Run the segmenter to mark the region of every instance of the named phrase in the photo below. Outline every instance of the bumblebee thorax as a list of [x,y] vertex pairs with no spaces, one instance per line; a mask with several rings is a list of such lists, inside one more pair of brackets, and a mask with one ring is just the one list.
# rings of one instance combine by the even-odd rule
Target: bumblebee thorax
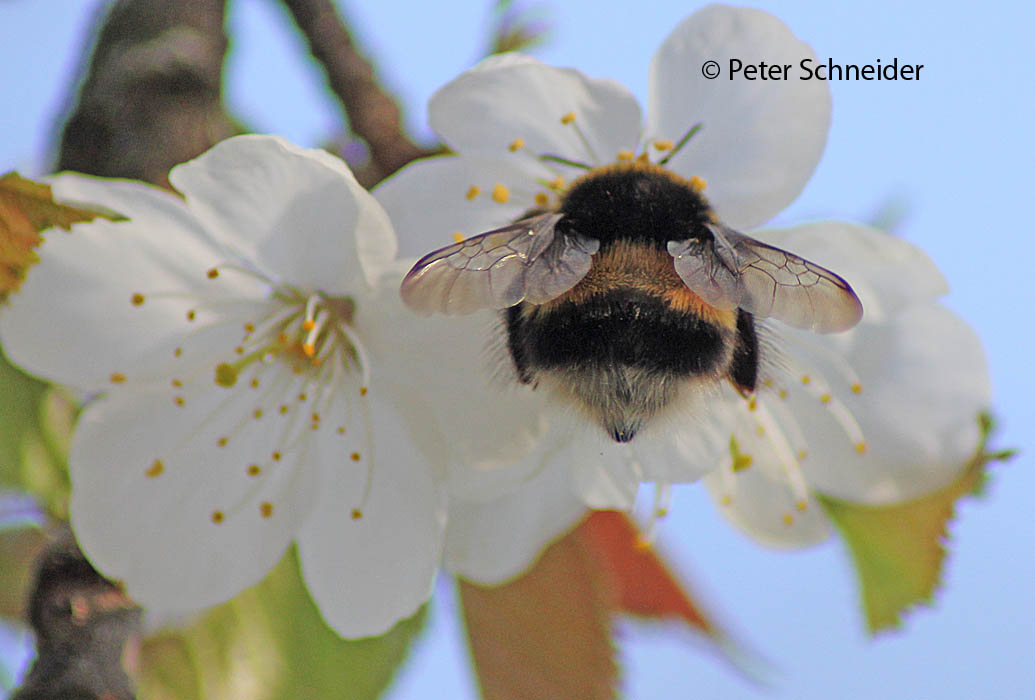
[[557,226],[599,240],[603,250],[616,240],[629,240],[651,244],[663,250],[670,240],[681,240],[700,232],[711,219],[711,209],[701,193],[703,186],[698,179],[688,180],[659,165],[639,160],[614,164],[593,170],[573,182],[561,202],[560,211],[566,216]]

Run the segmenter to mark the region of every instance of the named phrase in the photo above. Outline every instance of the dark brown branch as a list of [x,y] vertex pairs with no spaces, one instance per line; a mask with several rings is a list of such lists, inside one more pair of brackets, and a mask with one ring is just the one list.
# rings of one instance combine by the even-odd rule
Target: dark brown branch
[[237,131],[221,104],[222,72],[227,43],[223,29],[225,0],[180,0],[174,3],[151,0],[118,0],[105,18],[75,107],[71,111],[63,132],[58,168],[106,176],[133,178],[166,185],[170,167],[196,156]]
[[64,532],[41,556],[29,610],[29,620],[35,634],[38,656],[23,685],[11,700],[53,700],[63,698],[82,700],[131,700],[134,696],[133,686],[123,663],[132,658],[139,638],[141,611],[117,586],[97,573],[81,554],[70,533]]
[[324,66],[329,86],[342,103],[352,131],[368,145],[374,172],[366,173],[364,184],[370,186],[413,160],[431,154],[412,142],[403,131],[399,109],[395,101],[379,84],[371,62],[361,55],[331,0],[284,0],[300,29],[307,38],[312,55]]

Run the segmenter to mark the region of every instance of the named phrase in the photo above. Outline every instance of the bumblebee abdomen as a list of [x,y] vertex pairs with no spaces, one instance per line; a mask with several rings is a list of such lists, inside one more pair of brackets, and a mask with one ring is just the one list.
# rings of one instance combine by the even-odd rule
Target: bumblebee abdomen
[[548,312],[525,316],[522,342],[525,362],[538,369],[564,369],[574,366],[615,365],[679,376],[687,376],[713,372],[728,363],[728,329],[693,314],[674,310],[665,299],[628,290],[617,290],[610,293],[598,294],[578,303],[569,301],[554,305]]

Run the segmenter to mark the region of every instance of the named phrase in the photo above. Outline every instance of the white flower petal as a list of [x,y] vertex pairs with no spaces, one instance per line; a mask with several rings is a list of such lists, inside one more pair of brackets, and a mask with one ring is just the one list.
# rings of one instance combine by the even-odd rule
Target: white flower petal
[[176,167],[170,172],[170,182],[185,195],[187,202],[223,245],[254,263],[277,280],[335,294],[354,292],[361,279],[371,283],[397,252],[390,221],[379,205],[358,183],[342,161],[322,151],[298,147],[278,137],[253,135],[232,138],[220,143],[195,160]]
[[508,495],[496,500],[477,503],[455,499],[451,502],[449,525],[447,530],[445,558],[447,568],[455,574],[484,585],[500,584],[523,573],[551,542],[572,528],[586,514],[586,505],[571,491],[569,471],[562,465],[555,465],[540,472]]
[[[441,556],[445,514],[438,488],[427,465],[427,459],[398,427],[405,423],[395,409],[380,397],[376,386],[365,399],[369,408],[373,453],[360,455],[360,460],[333,464],[334,443],[322,442],[324,473],[319,504],[299,536],[299,554],[306,585],[327,623],[345,638],[381,635],[402,618],[410,616],[428,599]],[[353,517],[353,507],[361,511],[361,518]],[[363,483],[370,478],[365,498]]]
[[711,493],[721,514],[738,529],[762,544],[775,548],[795,548],[811,546],[824,541],[830,534],[830,526],[821,506],[810,498],[802,511],[799,506],[800,500],[780,473],[780,468],[771,457],[771,453],[764,450],[759,452],[752,466],[735,474],[727,474],[725,478],[716,471],[704,478],[704,482]]
[[[357,314],[356,329],[377,361],[376,373],[385,377],[418,377],[419,382],[402,386],[395,400],[413,424],[434,428],[446,441],[450,456],[448,471],[450,492],[469,500],[493,500],[522,484],[542,467],[541,455],[552,449],[552,442],[542,439],[546,430],[541,394],[518,384],[510,365],[511,361],[502,345],[502,331],[497,315],[487,312],[461,317],[418,318],[404,307],[398,293],[398,286],[405,264],[380,281],[376,297],[370,301],[381,314],[372,320]],[[396,385],[390,383],[386,390],[392,391]]]
[[[521,153],[510,154],[507,147],[518,138],[523,139],[525,149],[536,156],[550,154],[592,165],[601,165],[613,161],[619,150],[636,148],[641,127],[641,109],[629,90],[611,80],[592,79],[575,70],[552,67],[526,56],[512,54],[487,59],[438,90],[429,101],[429,124],[454,151],[466,156],[474,154],[516,158],[523,157]],[[562,116],[575,114],[574,123],[562,124]],[[576,128],[581,130],[585,143],[579,137]]]
[[[789,80],[749,80],[728,74],[731,58],[744,64],[791,65],[794,72],[803,58],[815,58],[815,53],[774,16],[759,10],[712,5],[691,15],[671,33],[656,53],[651,66],[647,133],[650,138],[677,141],[694,125],[702,123],[702,130],[668,163],[672,169],[687,176],[700,176],[708,183],[706,194],[723,222],[737,229],[751,229],[773,217],[797,196],[813,172],[823,152],[830,121],[831,103],[828,83],[817,80],[801,81],[793,71]],[[701,67],[708,60],[719,62],[722,73],[716,80],[705,79]]]
[[[553,430],[560,430],[572,436],[570,442],[545,460],[545,470],[566,468],[571,471],[573,487],[588,508],[601,509],[631,510],[635,504],[640,482],[646,480],[636,460],[637,454],[631,444],[616,443],[596,427],[568,428],[552,426]],[[557,420],[556,425],[563,426],[566,421]]]
[[767,229],[755,232],[754,237],[806,258],[831,270],[848,281],[864,306],[864,323],[883,321],[910,304],[932,301],[948,292],[948,283],[933,262],[921,249],[905,240],[873,228],[845,222],[818,222],[784,229]]
[[[433,250],[455,243],[454,234],[469,237],[507,225],[533,207],[535,194],[547,188],[535,188],[535,180],[539,175],[534,164],[491,158],[460,156],[441,156],[417,161],[408,165],[376,187],[373,194],[386,210],[398,232],[401,256],[419,258]],[[508,195],[503,203],[492,197],[496,186],[504,186]]]
[[[312,507],[317,488],[303,448],[285,445],[285,427],[292,418],[269,411],[260,419],[255,418],[256,397],[250,388],[222,389],[208,381],[177,389],[156,387],[135,391],[127,387],[86,408],[75,434],[70,457],[72,485],[71,521],[82,548],[93,564],[106,575],[124,581],[135,600],[168,611],[190,611],[220,602],[259,580],[277,562]],[[176,395],[185,398],[182,407],[174,402]],[[279,460],[272,454],[282,449]]]
[[[153,372],[172,361],[174,347],[211,318],[199,318],[193,325],[187,321],[188,310],[198,307],[200,294],[215,302],[258,300],[266,290],[253,278],[237,274],[222,275],[218,280],[208,280],[205,273],[223,259],[206,239],[206,235],[179,198],[153,187],[127,182],[63,176],[55,180],[54,189],[61,197],[99,203],[135,217],[129,222],[114,223],[102,220],[74,227],[71,233],[51,228],[40,251],[40,263],[31,269],[21,289],[0,313],[0,335],[9,358],[27,370],[63,384],[94,390],[107,387],[113,374],[130,377]],[[143,294],[139,305],[132,302],[136,294]],[[225,347],[233,347],[235,340],[228,340]]]
[[811,485],[819,491],[855,502],[875,504],[893,503],[916,497],[946,485],[957,477],[976,448],[979,434],[977,416],[990,405],[990,386],[987,364],[979,339],[968,325],[940,304],[913,305],[883,324],[862,324],[844,337],[815,338],[841,352],[859,377],[863,392],[857,396],[841,388],[841,400],[860,425],[867,447],[866,454],[857,454],[851,441],[817,399],[800,392],[792,393],[790,408],[802,426],[808,425],[808,458],[801,464]]

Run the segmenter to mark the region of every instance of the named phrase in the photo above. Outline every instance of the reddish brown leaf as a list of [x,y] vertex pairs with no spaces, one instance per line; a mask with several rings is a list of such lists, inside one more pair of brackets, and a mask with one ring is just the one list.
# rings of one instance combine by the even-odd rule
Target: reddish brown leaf
[[649,618],[678,618],[710,637],[716,636],[716,629],[693,601],[683,585],[672,574],[652,547],[643,541],[635,524],[626,514],[615,511],[595,511],[574,532],[600,562],[603,572],[611,577],[613,586],[618,595],[619,609],[623,612]]
[[7,295],[17,289],[29,267],[39,261],[35,249],[42,242],[38,232],[56,226],[69,230],[73,223],[90,221],[100,216],[114,220],[121,218],[116,214],[97,208],[83,208],[54,203],[50,186],[20,177],[17,173],[11,172],[0,177],[0,302],[4,301]]
[[596,560],[585,548],[579,535],[572,533],[550,546],[531,570],[519,579],[497,587],[483,587],[460,580],[459,587],[466,627],[483,698],[487,700],[603,700],[614,698],[617,669],[611,637],[610,614],[615,605],[614,592],[605,585]]

